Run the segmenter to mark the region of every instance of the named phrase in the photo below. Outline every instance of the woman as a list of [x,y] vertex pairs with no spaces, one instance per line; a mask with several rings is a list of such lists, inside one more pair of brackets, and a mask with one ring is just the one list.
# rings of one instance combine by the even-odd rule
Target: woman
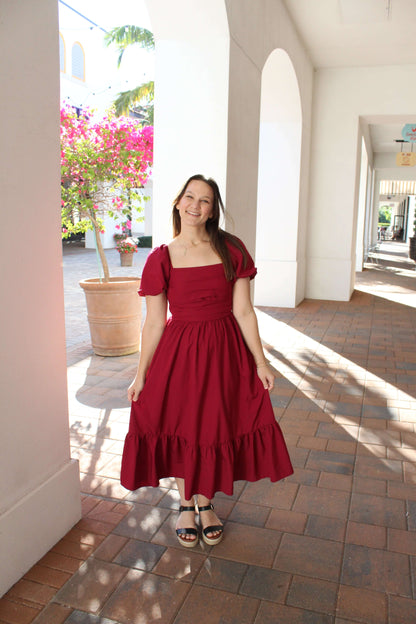
[[[256,317],[250,298],[249,281],[257,274],[253,261],[241,241],[218,227],[223,206],[217,183],[200,175],[195,175],[188,180],[174,202],[172,210],[174,237],[169,244],[155,248],[149,256],[143,271],[140,294],[146,296],[147,314],[143,328],[140,359],[136,376],[128,390],[128,398],[132,403],[130,425],[125,443],[121,473],[121,485],[131,490],[144,486],[157,486],[162,477],[175,477],[181,501],[176,530],[178,540],[184,547],[195,547],[199,539],[195,521],[196,503],[204,541],[211,546],[219,543],[223,535],[223,527],[210,502],[216,491],[232,494],[234,480],[254,481],[266,477],[276,481],[290,475],[293,471],[280,428],[275,420],[269,395],[274,383],[274,376],[265,359],[259,335]],[[166,321],[168,302],[172,316]]]

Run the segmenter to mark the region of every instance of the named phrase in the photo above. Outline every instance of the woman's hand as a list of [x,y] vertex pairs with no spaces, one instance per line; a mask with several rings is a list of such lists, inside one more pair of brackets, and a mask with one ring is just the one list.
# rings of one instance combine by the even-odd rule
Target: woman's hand
[[273,389],[275,376],[270,366],[266,364],[261,364],[263,365],[257,366],[257,372],[258,376],[262,382],[265,389],[266,389],[270,392]]
[[135,378],[128,388],[127,395],[129,401],[137,401],[140,394],[144,388],[147,372],[166,325],[167,301],[165,291],[159,294],[152,296],[146,296],[146,306],[147,310],[146,317],[142,332],[139,364]]
[[264,356],[263,349],[259,333],[256,314],[252,305],[250,298],[250,294],[249,277],[236,279],[233,289],[233,313],[239,326],[244,339],[254,358],[257,369],[257,374],[266,390],[271,391],[274,386],[274,380],[275,376],[273,371],[269,366]]
[[143,389],[146,380],[136,377],[130,385],[127,392],[128,399],[130,402],[133,401],[137,401],[140,394]]

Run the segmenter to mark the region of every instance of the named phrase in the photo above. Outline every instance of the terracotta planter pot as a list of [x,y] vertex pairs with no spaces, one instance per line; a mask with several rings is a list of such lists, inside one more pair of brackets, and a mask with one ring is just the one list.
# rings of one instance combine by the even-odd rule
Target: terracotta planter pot
[[126,277],[114,277],[108,282],[102,282],[97,278],[82,280],[80,284],[84,291],[86,297],[88,317],[92,346],[95,354],[103,356],[119,356],[134,353],[139,350],[140,342],[141,316],[141,300],[138,294],[140,283],[140,278]]
[[121,266],[132,266],[133,264],[134,252],[129,253],[121,252],[120,253],[120,262]]

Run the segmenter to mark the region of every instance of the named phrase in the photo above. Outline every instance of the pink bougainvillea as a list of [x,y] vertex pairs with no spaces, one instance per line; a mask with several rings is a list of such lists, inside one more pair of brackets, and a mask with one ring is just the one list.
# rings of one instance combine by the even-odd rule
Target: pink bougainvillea
[[62,236],[66,237],[75,232],[84,231],[89,225],[95,229],[98,249],[102,261],[105,279],[109,278],[108,269],[99,234],[102,230],[102,223],[100,219],[105,213],[123,218],[124,224],[129,223],[126,227],[131,227],[130,216],[133,202],[136,207],[141,198],[137,190],[144,186],[150,175],[153,156],[153,126],[142,127],[136,120],[125,117],[118,117],[110,113],[102,120],[94,120],[93,114],[86,110],[80,114],[70,106],[63,106],[61,110],[61,175],[62,197]]

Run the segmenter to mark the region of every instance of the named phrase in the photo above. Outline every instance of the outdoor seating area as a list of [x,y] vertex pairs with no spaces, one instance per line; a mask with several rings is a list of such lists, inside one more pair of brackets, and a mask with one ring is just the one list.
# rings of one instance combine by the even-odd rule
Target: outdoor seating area
[[[410,624],[416,621],[416,277],[414,263],[406,258],[406,245],[389,241],[379,244],[377,265],[371,262],[357,277],[356,289],[350,302],[306,300],[296,308],[259,308],[258,318],[266,355],[278,375],[272,397],[276,417],[284,432],[295,469],[294,475],[282,482],[237,483],[232,498],[218,493],[213,503],[225,525],[225,539],[215,548],[200,544],[191,552],[178,544],[174,530],[179,498],[172,479],[164,479],[158,487],[129,492],[119,485],[120,460],[130,413],[125,391],[135,371],[138,354],[112,358],[95,356],[90,348],[83,293],[77,285],[78,276],[96,272],[95,252],[72,245],[64,250],[64,266],[70,432],[73,457],[79,460],[83,519],[0,599],[0,624],[257,624]],[[120,267],[116,250],[109,251],[110,270],[125,275],[139,275],[149,249],[139,249],[132,268]]]

